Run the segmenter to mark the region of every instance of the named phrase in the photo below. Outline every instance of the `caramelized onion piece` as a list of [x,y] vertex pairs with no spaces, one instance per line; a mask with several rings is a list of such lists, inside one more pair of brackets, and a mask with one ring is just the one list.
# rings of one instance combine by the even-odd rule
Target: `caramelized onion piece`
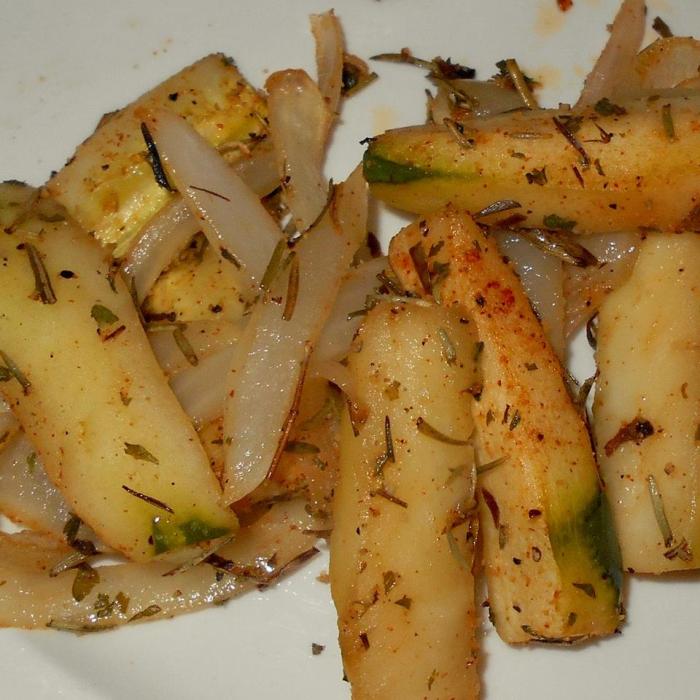
[[132,278],[138,301],[142,302],[146,297],[162,272],[200,229],[198,219],[193,217],[181,198],[177,198],[168,204],[149,222],[128,254],[122,268],[126,275]]
[[369,296],[373,295],[382,284],[377,276],[384,271],[388,264],[386,256],[372,259],[349,271],[346,276],[338,293],[335,304],[321,334],[314,356],[314,363],[342,359],[348,352],[350,344],[362,321]]
[[301,389],[312,351],[329,316],[342,281],[355,252],[366,238],[367,193],[360,167],[338,189],[334,200],[319,224],[302,238],[293,251],[298,262],[299,277],[296,301],[289,321],[283,318],[288,292],[289,265],[278,274],[267,293],[262,296],[254,308],[241,342],[237,345],[226,391],[228,397],[225,410],[224,441],[228,446],[224,474],[224,498],[227,503],[238,501],[258,486],[273,469],[283,449],[296,411]]
[[630,275],[637,257],[640,235],[636,233],[616,233],[608,235],[586,236],[583,242],[586,247],[599,261],[598,265],[585,268],[566,266],[564,285],[566,308],[564,331],[565,337],[569,338],[595,314],[605,296],[625,282]]
[[25,527],[63,539],[62,530],[70,516],[70,511],[61,493],[49,480],[32,445],[23,433],[18,433],[0,453],[0,512],[14,522]]
[[636,60],[635,69],[639,87],[644,90],[655,90],[675,87],[680,84],[689,87],[686,82],[699,79],[700,57],[700,41],[689,37],[671,37],[658,39],[639,53]]
[[148,327],[148,337],[157,359],[166,375],[171,376],[198,364],[212,354],[238,341],[243,329],[244,324],[203,320],[180,324],[156,324]]
[[565,358],[564,325],[565,307],[563,290],[564,276],[563,264],[560,259],[544,251],[533,243],[515,233],[503,233],[498,235],[499,247],[512,261],[535,311],[541,322],[551,345],[561,360]]
[[42,628],[46,627],[75,632],[97,631],[132,622],[165,618],[222,603],[232,597],[257,586],[268,586],[299,561],[306,560],[314,551],[315,533],[325,525],[307,513],[304,500],[276,503],[254,523],[241,529],[234,542],[225,546],[202,563],[172,575],[172,562],[155,561],[145,564],[130,563],[101,566],[93,565],[98,580],[80,601],[74,599],[73,585],[77,575],[76,569],[69,569],[51,578],[47,573],[58,563],[65,559],[72,550],[47,538],[28,532],[11,535],[0,533],[0,579],[3,583],[3,593],[0,597],[0,627]]
[[226,378],[236,346],[226,346],[200,361],[197,366],[192,366],[178,373],[171,381],[170,385],[184,411],[190,418],[196,427],[202,426],[206,423],[222,415],[224,407],[226,388]]
[[333,115],[316,83],[303,70],[287,70],[273,73],[265,83],[268,94],[268,117],[271,137],[277,153],[277,162],[286,203],[292,214],[297,231],[303,232],[316,222],[326,205],[328,198],[328,183],[322,172],[325,149]]
[[644,34],[646,9],[644,0],[624,0],[611,27],[609,39],[591,71],[585,81],[584,87],[575,108],[579,110],[594,104],[604,97],[612,98],[618,92],[625,89],[635,82],[634,65]]
[[254,296],[271,254],[281,235],[276,223],[264,208],[255,192],[245,184],[213,147],[180,117],[167,111],[156,111],[148,124],[169,176],[190,209],[200,219],[202,228],[210,243],[223,259],[238,268],[243,279],[248,280],[250,297]]
[[321,94],[332,115],[337,112],[340,99],[343,78],[344,46],[343,32],[340,23],[333,10],[320,14],[314,14],[310,16],[311,27],[316,45],[317,83]]

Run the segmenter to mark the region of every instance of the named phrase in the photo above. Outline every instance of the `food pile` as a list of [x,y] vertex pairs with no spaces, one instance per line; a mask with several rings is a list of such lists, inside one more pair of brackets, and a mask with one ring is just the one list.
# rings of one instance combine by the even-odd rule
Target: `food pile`
[[[576,104],[543,110],[536,100],[536,84],[511,57],[498,63],[490,80],[477,80],[472,69],[444,58],[418,59],[407,49],[372,58],[416,65],[429,78],[428,123],[368,137],[364,158],[341,183],[324,176],[325,153],[344,101],[377,77],[363,60],[346,52],[339,18],[331,11],[310,17],[316,47],[317,79],[296,68],[277,71],[256,91],[225,55],[208,55],[101,122],[68,163],[38,190],[13,180],[0,185],[0,286],[0,512],[24,530],[0,535],[0,625],[88,632],[218,605],[247,590],[268,586],[315,555],[319,538],[330,538],[330,581],[345,672],[355,697],[479,697],[477,581],[486,579],[489,618],[505,643],[573,644],[616,632],[624,623],[623,574],[695,570],[700,534],[695,512],[700,434],[700,209],[697,162],[700,41],[672,36],[663,21],[653,23],[662,36],[640,52],[645,25],[644,2],[623,0],[609,39]],[[382,252],[367,226],[370,198],[416,216]],[[596,354],[597,372],[580,384],[566,371],[567,347],[582,329]]]

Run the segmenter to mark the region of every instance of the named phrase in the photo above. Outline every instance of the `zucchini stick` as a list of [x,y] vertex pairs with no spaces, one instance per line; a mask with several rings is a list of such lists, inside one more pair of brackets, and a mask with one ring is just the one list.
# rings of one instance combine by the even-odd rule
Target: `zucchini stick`
[[11,234],[0,238],[0,289],[0,391],[12,408],[51,479],[62,492],[71,510],[90,526],[107,545],[135,560],[144,561],[160,553],[236,532],[237,521],[233,512],[219,504],[221,489],[193,427],[171,391],[151,349],[123,279],[111,276],[104,249],[69,221],[26,221]]
[[249,141],[264,130],[263,121],[266,109],[264,100],[243,78],[232,61],[221,54],[212,54],[177,73],[123,109],[104,116],[94,133],[78,148],[74,156],[47,184],[48,193],[62,204],[84,229],[93,233],[102,244],[114,244],[114,254],[118,257],[123,255],[144,224],[174,196],[156,181],[140,125],[157,109],[167,109],[183,117],[211,144],[218,147],[233,143]]
[[477,698],[479,686],[476,659],[473,553],[476,531],[473,450],[469,443],[473,428],[466,389],[474,380],[473,348],[475,339],[472,328],[446,309],[399,303],[381,304],[369,313],[348,359],[365,419],[362,424],[345,412],[340,439],[340,481],[335,493],[334,513],[335,525],[331,539],[331,590],[338,613],[339,635],[345,670],[357,700],[389,698]]
[[594,406],[594,424],[602,475],[610,496],[625,567],[643,574],[697,568],[700,551],[700,523],[696,505],[700,495],[700,335],[700,235],[690,233],[674,236],[651,234],[641,245],[639,257],[628,281],[608,296],[598,312],[597,355],[599,374]]
[[530,110],[463,122],[463,140],[468,138],[474,147],[466,149],[447,128],[431,126],[413,127],[386,132],[371,141],[364,156],[364,174],[375,196],[393,206],[416,213],[435,211],[449,202],[475,213],[496,200],[516,200],[522,207],[488,220],[505,219],[517,214],[520,226],[571,229],[578,233],[644,229],[679,230],[700,228],[700,213],[696,196],[700,174],[699,160],[693,155],[700,152],[700,132],[696,127],[700,96],[690,94],[632,101],[617,105],[606,100],[576,115],[558,110]]
[[465,212],[450,207],[404,229],[391,241],[390,263],[407,290],[437,299],[445,306],[472,315],[479,337],[478,353],[482,378],[478,401],[473,404],[482,468],[479,478],[483,551],[492,617],[500,636],[507,642],[539,641],[568,643],[614,632],[620,621],[620,581],[619,553],[586,427],[568,394],[561,365],[550,346],[515,273],[503,259],[494,240],[487,237]]

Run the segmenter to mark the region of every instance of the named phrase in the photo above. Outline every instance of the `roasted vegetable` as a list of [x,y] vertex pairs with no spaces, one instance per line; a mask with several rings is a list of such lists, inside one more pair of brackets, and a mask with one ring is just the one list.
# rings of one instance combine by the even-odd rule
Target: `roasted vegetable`
[[484,558],[492,617],[500,636],[508,642],[540,641],[565,643],[614,632],[620,621],[620,573],[619,554],[606,499],[599,482],[595,460],[583,418],[569,398],[561,365],[549,345],[514,272],[502,258],[497,245],[462,211],[450,207],[402,230],[391,242],[390,263],[407,290],[437,299],[445,306],[471,316],[480,340],[473,352],[478,355],[482,380],[475,390],[480,399],[473,404],[481,467],[479,482]]
[[104,252],[91,238],[67,220],[51,222],[34,217],[1,238],[0,299],[0,390],[25,430],[51,480],[59,487],[71,509],[93,528],[107,545],[138,561],[181,546],[234,533],[237,518],[219,503],[221,491],[193,428],[171,391],[154,357],[123,279],[110,275]]
[[104,116],[94,134],[78,147],[74,157],[47,184],[48,192],[65,207],[84,229],[95,234],[96,238],[104,244],[114,244],[114,256],[122,256],[140,229],[172,196],[167,189],[157,183],[152,166],[153,154],[148,152],[141,126],[156,109],[164,108],[182,116],[214,146],[223,147],[231,143],[249,141],[264,130],[265,102],[243,78],[231,60],[219,53],[204,58],[173,76],[122,110]]
[[188,247],[160,276],[145,301],[143,307],[147,318],[168,318],[183,322],[203,320],[215,320],[238,321],[241,317],[245,308],[245,301],[238,292],[241,286],[235,269],[231,264],[224,261],[215,253],[202,236],[197,236]]
[[700,170],[691,154],[700,151],[700,132],[695,128],[700,95],[690,94],[632,101],[619,105],[606,100],[578,114],[554,110],[533,110],[462,122],[463,140],[468,139],[473,147],[465,148],[448,129],[431,126],[412,127],[387,132],[371,141],[364,156],[364,172],[374,195],[394,207],[417,213],[433,211],[450,202],[475,213],[496,200],[516,200],[521,207],[484,220],[490,222],[515,215],[518,225],[588,232],[603,232],[636,229],[684,230],[700,228],[696,199]]
[[675,236],[652,234],[641,244],[639,256],[630,278],[606,298],[599,310],[596,338],[599,374],[594,407],[594,423],[601,472],[610,496],[625,567],[644,574],[699,567],[700,529],[696,505],[700,494],[700,306],[700,235],[688,233]]
[[470,442],[473,427],[469,409],[470,396],[463,390],[474,382],[474,332],[453,313],[439,307],[427,308],[408,302],[383,303],[369,313],[347,362],[356,382],[362,420],[345,413],[341,430],[340,480],[334,503],[335,526],[331,538],[331,590],[336,604],[343,662],[355,698],[474,698],[478,696],[475,629],[474,583],[472,573],[476,517],[474,497],[473,452]]
[[314,532],[324,524],[306,512],[303,499],[274,505],[252,525],[242,528],[235,542],[226,545],[200,563],[175,568],[171,562],[158,561],[100,566],[85,556],[81,562],[75,550],[34,533],[0,534],[0,579],[3,583],[3,594],[0,598],[0,627],[51,628],[79,633],[103,630],[128,623],[166,618],[219,604],[252,588],[269,584],[294,567],[294,563],[304,561],[317,552],[313,546],[316,539]]

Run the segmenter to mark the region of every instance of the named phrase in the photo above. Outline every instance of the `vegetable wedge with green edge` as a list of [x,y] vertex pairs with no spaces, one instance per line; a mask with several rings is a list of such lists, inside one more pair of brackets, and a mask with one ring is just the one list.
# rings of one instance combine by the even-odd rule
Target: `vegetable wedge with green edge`
[[[453,311],[440,307],[426,308],[408,300],[380,304],[368,313],[348,360],[365,420],[354,424],[347,409],[343,414],[340,443],[340,476],[333,507],[335,525],[331,538],[331,590],[338,613],[339,634],[344,666],[355,700],[431,697],[468,699],[479,697],[473,567],[476,532],[474,450],[469,441],[474,427],[468,404],[473,400],[463,389],[475,381],[474,343],[477,339],[472,325],[464,325]],[[446,357],[445,338],[451,350]]]
[[700,493],[700,285],[700,236],[692,232],[673,236],[652,233],[641,245],[639,256],[629,279],[605,299],[598,313],[597,340],[597,360],[599,371],[594,406],[594,427],[602,476],[607,486],[621,547],[624,566],[639,573],[660,573],[664,571],[694,569],[700,567],[700,521],[696,506]]
[[[232,533],[237,529],[236,515],[219,504],[221,490],[193,427],[174,396],[152,352],[123,279],[111,276],[105,252],[85,233],[69,222],[27,221],[13,233],[0,237],[0,253],[5,262],[0,270],[0,353],[3,375],[11,377],[0,388],[33,445],[50,479],[59,487],[71,509],[87,522],[107,545],[133,559],[142,561],[169,550]],[[55,303],[42,303],[41,285],[53,287]],[[33,250],[35,265],[44,272],[39,275],[28,257]]]
[[79,146],[73,158],[47,184],[48,192],[65,207],[85,230],[92,232],[102,244],[114,244],[115,257],[122,256],[144,224],[173,197],[155,181],[141,127],[155,109],[166,109],[185,118],[210,144],[220,147],[237,142],[247,142],[264,132],[265,101],[244,79],[233,62],[222,54],[212,54],[184,69],[118,112],[105,115],[92,136]]
[[[507,642],[541,641],[567,643],[614,632],[621,620],[619,550],[584,420],[569,398],[562,367],[551,348],[515,273],[502,257],[493,239],[488,238],[466,213],[451,206],[405,228],[391,241],[390,264],[407,290],[433,297],[473,319],[481,344],[476,347],[482,375],[478,401],[473,404],[481,464],[496,465],[480,474],[481,530],[491,613],[498,633]],[[422,259],[418,251],[422,249],[426,266],[419,276],[413,261]]]
[[[463,122],[464,136],[474,143],[472,149],[463,148],[447,129],[434,126],[411,127],[387,132],[371,140],[364,155],[364,173],[374,196],[391,205],[417,214],[436,210],[449,203],[476,212],[497,200],[516,200],[521,207],[484,220],[492,223],[516,215],[520,226],[567,229],[582,233],[656,228],[671,231],[700,229],[700,214],[696,197],[700,182],[700,159],[691,156],[700,152],[700,130],[696,129],[700,94],[691,93],[630,101],[620,105],[599,105],[576,114],[555,110],[530,110]],[[663,120],[666,110],[671,115],[675,136],[671,137]],[[535,170],[546,176],[533,177]]]
[[89,567],[90,581],[76,598],[76,587],[84,580],[86,567],[70,568],[54,576],[48,574],[75,551],[46,537],[27,532],[10,535],[0,532],[0,579],[3,583],[0,599],[0,627],[47,628],[80,633],[104,630],[128,623],[168,618],[221,603],[254,587],[271,584],[280,576],[315,553],[316,533],[324,522],[306,512],[303,499],[276,503],[252,525],[242,528],[235,541],[225,545],[203,563],[175,568],[172,562],[127,563]]

